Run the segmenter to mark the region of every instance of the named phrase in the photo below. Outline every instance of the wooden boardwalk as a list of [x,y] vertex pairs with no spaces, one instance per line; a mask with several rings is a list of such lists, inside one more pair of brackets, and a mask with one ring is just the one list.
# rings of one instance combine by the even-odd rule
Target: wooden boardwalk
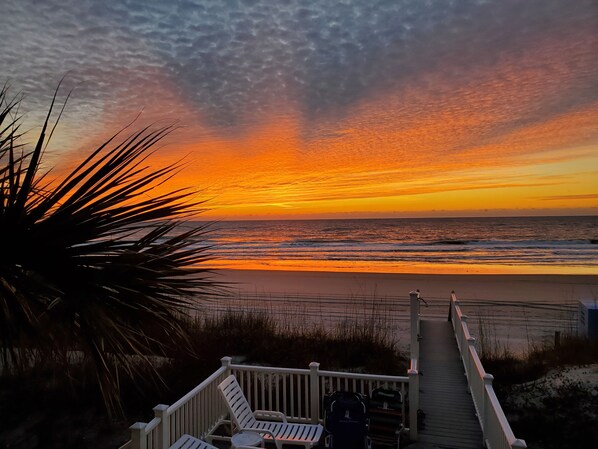
[[483,449],[483,438],[480,425],[477,418],[460,357],[451,323],[447,321],[430,320],[422,319],[420,326],[421,339],[420,344],[420,407],[425,414],[425,428],[420,431],[419,442],[428,443],[439,448]]

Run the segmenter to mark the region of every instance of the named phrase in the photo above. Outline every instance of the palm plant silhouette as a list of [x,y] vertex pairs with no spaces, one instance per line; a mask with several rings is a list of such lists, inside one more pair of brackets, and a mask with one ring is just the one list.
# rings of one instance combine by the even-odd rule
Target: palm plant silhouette
[[218,287],[203,264],[209,258],[205,243],[205,227],[179,228],[180,220],[201,211],[201,202],[192,201],[193,190],[179,190],[165,194],[156,194],[154,188],[175,174],[180,167],[179,162],[156,170],[150,167],[147,158],[157,143],[174,130],[172,126],[153,129],[145,128],[125,138],[118,133],[98,148],[61,180],[49,180],[48,172],[40,168],[46,144],[53,132],[49,125],[56,98],[56,93],[34,147],[30,151],[21,143],[24,135],[20,132],[19,97],[10,98],[8,89],[5,85],[0,91],[0,340],[3,366],[21,370],[30,363],[32,351],[59,360],[68,360],[74,349],[93,364],[102,396],[110,414],[121,411],[118,386],[118,371],[134,375],[141,359],[149,362],[148,356],[161,347],[165,339],[184,338],[182,320],[197,296],[217,294]]

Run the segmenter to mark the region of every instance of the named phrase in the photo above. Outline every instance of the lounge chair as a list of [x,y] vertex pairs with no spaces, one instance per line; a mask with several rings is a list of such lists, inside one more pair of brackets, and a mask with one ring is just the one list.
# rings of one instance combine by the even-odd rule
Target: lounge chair
[[[214,446],[194,437],[187,434],[183,434],[169,449],[219,449]],[[242,446],[238,446],[237,449],[257,449],[254,447]]]
[[[218,387],[225,400],[231,415],[232,422],[238,431],[253,431],[261,434],[266,442],[273,442],[278,449],[282,449],[282,444],[302,445],[307,449],[311,448],[319,442],[323,432],[323,426],[312,424],[289,423],[285,415],[281,412],[257,410],[253,412],[241,388],[234,375],[229,375]],[[283,422],[259,420],[259,417],[279,419]]]

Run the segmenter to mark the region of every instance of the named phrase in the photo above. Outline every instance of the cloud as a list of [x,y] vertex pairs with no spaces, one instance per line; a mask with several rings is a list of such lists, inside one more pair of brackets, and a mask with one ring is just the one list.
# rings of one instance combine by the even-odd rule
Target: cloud
[[[592,56],[597,40],[590,32],[598,17],[597,9],[591,0],[578,0],[574,9],[567,0],[494,1],[466,0],[457,2],[406,0],[342,1],[332,7],[328,1],[192,1],[164,2],[136,0],[126,2],[5,0],[0,21],[0,37],[4,45],[0,61],[5,76],[17,80],[24,90],[46,100],[59,78],[69,70],[68,85],[78,85],[78,94],[90,115],[110,103],[131,100],[152,104],[152,94],[143,96],[135,92],[135,86],[150,84],[157,69],[164,72],[179,91],[212,125],[233,129],[251,125],[261,116],[281,113],[281,106],[298,109],[308,123],[331,115],[346,115],[352,106],[382,91],[407,89],[436,90],[425,81],[428,74],[441,74],[446,85],[457,89],[476,83],[475,73],[482,68],[492,67],[540,42],[545,35],[566,36],[572,29],[589,31],[584,41],[572,43],[576,57],[570,79],[578,95],[571,95],[569,85],[552,86],[541,114],[554,114],[597,98],[597,67]],[[547,76],[557,69],[552,62],[540,61]],[[560,59],[570,60],[570,52],[559,54]],[[529,117],[522,119],[536,121],[542,118]]]
[[575,201],[584,200],[590,200],[594,199],[598,200],[598,192],[593,194],[589,194],[567,195],[560,195],[544,197],[538,198],[542,200],[552,201],[557,200],[557,201],[564,200],[571,200]]
[[[175,1],[131,0],[119,2],[95,0],[3,0],[0,18],[0,74],[28,96],[23,104],[31,123],[40,123],[58,81],[65,73],[64,90],[75,90],[50,156],[66,159],[133,119],[142,110],[144,123],[162,119],[178,120],[183,127],[167,150],[169,158],[190,152],[199,160],[186,180],[207,179],[209,191],[223,190],[222,203],[233,204],[245,195],[248,202],[291,204],[290,201],[415,195],[433,190],[459,191],[458,174],[468,170],[488,170],[537,164],[559,155],[583,145],[593,151],[598,140],[598,62],[596,58],[598,11],[593,0],[545,0],[345,0],[332,3],[327,0],[185,0]],[[486,172],[477,187],[536,188],[546,180],[493,182]],[[441,171],[450,182],[432,184]],[[418,179],[422,185],[398,185]]]

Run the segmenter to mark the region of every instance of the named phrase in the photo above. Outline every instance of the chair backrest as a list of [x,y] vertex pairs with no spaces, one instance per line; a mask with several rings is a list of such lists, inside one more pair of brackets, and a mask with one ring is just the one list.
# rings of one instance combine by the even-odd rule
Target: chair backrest
[[252,410],[237,380],[234,375],[230,375],[222,382],[217,386],[222,395],[226,403],[231,414],[231,418],[236,426],[241,429],[254,427],[255,421],[256,421]]

